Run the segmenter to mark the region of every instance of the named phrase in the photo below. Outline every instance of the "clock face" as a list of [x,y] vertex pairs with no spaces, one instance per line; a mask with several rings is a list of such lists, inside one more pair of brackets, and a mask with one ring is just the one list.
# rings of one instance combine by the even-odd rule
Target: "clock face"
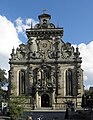
[[42,47],[46,48],[47,47],[47,43],[44,43],[43,42]]
[[51,47],[51,43],[50,42],[46,40],[42,40],[41,42],[40,40],[39,47],[41,50],[46,51],[50,49]]

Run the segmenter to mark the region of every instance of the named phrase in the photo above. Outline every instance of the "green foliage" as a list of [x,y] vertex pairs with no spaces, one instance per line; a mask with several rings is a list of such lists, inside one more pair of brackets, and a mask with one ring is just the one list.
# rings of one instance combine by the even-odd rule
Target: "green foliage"
[[6,93],[5,92],[2,88],[1,90],[1,86],[5,84],[7,82],[7,78],[5,77],[6,73],[6,71],[5,70],[0,68],[0,105],[1,107],[2,101],[6,101],[4,100],[5,98],[4,97]]
[[3,68],[3,71],[0,67],[0,82],[2,82],[6,80],[8,79],[5,77],[6,73],[6,72]]
[[92,95],[90,94],[92,93],[88,90],[84,90],[85,97],[86,96]]
[[12,96],[9,100],[8,105],[9,103],[9,112],[10,116],[13,120],[17,120],[18,118],[19,117],[20,117],[24,109],[24,107],[25,97],[23,96],[17,96],[19,97]]
[[0,106],[2,106],[2,102],[3,100],[2,96],[4,93],[2,89],[0,89],[0,98],[1,96],[0,101]]
[[88,90],[85,90],[85,91],[82,97],[82,106],[81,104],[82,108],[93,108],[93,92]]

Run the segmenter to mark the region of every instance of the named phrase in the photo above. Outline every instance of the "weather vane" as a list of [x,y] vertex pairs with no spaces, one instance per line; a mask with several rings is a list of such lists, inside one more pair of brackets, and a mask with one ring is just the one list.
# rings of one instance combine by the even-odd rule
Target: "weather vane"
[[46,12],[46,9],[43,9],[43,14],[47,13]]

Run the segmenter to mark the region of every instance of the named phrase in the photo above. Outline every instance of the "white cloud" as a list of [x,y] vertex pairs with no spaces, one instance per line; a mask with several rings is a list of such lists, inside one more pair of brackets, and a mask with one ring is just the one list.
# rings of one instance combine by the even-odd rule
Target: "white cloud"
[[25,33],[26,29],[31,27],[31,23],[33,28],[34,26],[34,25],[38,23],[38,22],[31,18],[27,18],[26,20],[22,20],[22,18],[20,17],[16,19],[15,22],[16,29],[18,33],[21,33],[26,37]]
[[86,44],[83,43],[79,44],[79,48],[82,58],[83,63],[82,61],[82,67],[84,71],[84,80],[85,88],[89,88],[89,86],[93,86],[93,41],[90,42],[90,43],[86,45]]
[[18,33],[22,33],[23,31],[23,23],[22,23],[23,21],[20,16],[19,18],[18,18],[15,20],[16,24],[16,29]]
[[30,18],[26,19],[27,20],[22,20],[22,18],[20,17],[15,20],[15,25],[14,27],[14,23],[13,23],[4,16],[1,16],[0,14],[0,68],[5,69],[7,72],[9,69],[9,63],[8,65],[10,55],[12,51],[13,46],[15,48],[19,47],[18,46],[21,42],[19,38],[18,37],[18,33],[20,33],[20,34],[25,36],[25,32],[26,28],[30,28],[31,26],[31,21],[33,25],[34,26],[37,22]]
[[21,42],[18,37],[16,30],[12,22],[8,20],[5,16],[1,16],[0,14],[0,66],[3,70],[4,69],[8,70],[9,68],[9,64],[8,63],[11,51],[13,47],[13,45],[15,49]]

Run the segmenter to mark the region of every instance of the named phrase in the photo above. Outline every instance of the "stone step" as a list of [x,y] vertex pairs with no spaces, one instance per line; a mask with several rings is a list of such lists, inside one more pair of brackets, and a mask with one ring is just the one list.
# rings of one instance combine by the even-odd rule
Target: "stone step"
[[60,111],[50,110],[46,110],[42,109],[44,110],[39,110],[27,111],[29,112],[25,111],[27,112],[23,114],[23,118],[29,116],[30,116],[34,119],[32,120],[36,120],[40,118],[42,118],[39,120],[43,119],[41,120],[55,120],[53,119],[58,120],[64,120],[65,115],[65,111]]
[[0,116],[0,120],[10,120],[10,117],[6,116]]

